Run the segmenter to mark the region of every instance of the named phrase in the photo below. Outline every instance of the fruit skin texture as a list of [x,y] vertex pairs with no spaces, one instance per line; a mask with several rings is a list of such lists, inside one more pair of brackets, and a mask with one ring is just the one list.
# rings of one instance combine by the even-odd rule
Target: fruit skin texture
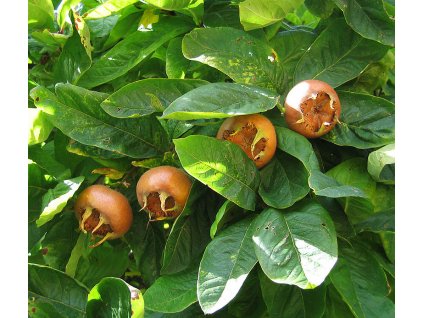
[[180,169],[170,166],[159,166],[149,170],[142,175],[137,183],[136,190],[138,201],[142,208],[148,212],[151,220],[156,220],[173,219],[180,215],[185,206],[191,189],[192,183],[186,173]]
[[308,138],[317,138],[327,133],[334,128],[340,116],[341,106],[338,95],[330,85],[322,81],[316,80],[305,80],[294,86],[289,92],[285,100],[285,119],[289,128]]
[[[76,216],[80,223],[80,227],[82,231],[96,232],[98,236],[103,236],[103,240],[94,246],[101,244],[105,239],[115,239],[121,237],[128,231],[132,224],[133,216],[131,207],[127,199],[123,194],[104,185],[92,185],[82,191],[78,197],[74,207]],[[105,222],[98,229],[97,231],[93,231],[98,224],[99,220]],[[85,213],[87,211],[86,220],[81,224]],[[96,218],[93,216],[97,214]]]
[[227,140],[238,145],[256,165],[257,169],[266,165],[273,157],[275,153],[277,145],[277,139],[275,129],[271,121],[261,114],[252,114],[250,115],[243,115],[227,118],[222,124],[216,136],[218,139]]

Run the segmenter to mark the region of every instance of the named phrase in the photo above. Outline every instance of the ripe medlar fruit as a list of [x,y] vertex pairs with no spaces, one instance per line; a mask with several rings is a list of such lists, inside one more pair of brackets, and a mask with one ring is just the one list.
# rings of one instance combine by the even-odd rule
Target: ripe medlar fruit
[[305,80],[294,86],[289,92],[285,100],[285,119],[289,128],[308,138],[317,138],[327,133],[334,128],[339,118],[341,110],[341,105],[337,94],[333,88],[328,84],[322,81],[316,80]]
[[222,124],[217,134],[217,138],[229,141],[239,146],[255,164],[258,169],[266,165],[273,157],[275,153],[277,144],[277,139],[275,129],[271,121],[261,114],[252,114],[250,115],[243,115],[227,118]]
[[74,207],[76,216],[79,222],[79,226],[82,231],[86,233],[88,232],[96,236],[102,237],[102,239],[90,247],[95,247],[103,243],[104,241],[118,238],[124,235],[129,229],[132,223],[133,216],[131,207],[126,197],[119,192],[103,185],[92,185],[81,192],[77,199]]
[[189,195],[192,183],[186,173],[180,169],[170,166],[159,166],[149,170],[142,175],[137,183],[136,190],[138,201],[142,208],[148,212],[150,219],[154,221],[158,220],[171,219],[176,218],[183,211]]

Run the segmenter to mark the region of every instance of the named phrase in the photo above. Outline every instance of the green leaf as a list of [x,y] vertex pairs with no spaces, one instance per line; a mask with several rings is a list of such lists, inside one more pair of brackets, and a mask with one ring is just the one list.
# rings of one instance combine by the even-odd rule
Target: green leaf
[[278,148],[296,158],[300,160],[308,171],[309,175],[308,181],[309,187],[313,190],[316,195],[331,197],[366,196],[363,192],[354,187],[343,185],[338,182],[330,176],[323,174],[320,170],[318,159],[310,142],[303,136],[285,127],[275,127],[278,143]]
[[215,219],[210,228],[210,237],[213,239],[218,231],[219,231],[224,227],[226,223],[231,221],[236,218],[243,215],[244,214],[242,209],[231,201],[227,200],[221,206],[216,214]]
[[394,317],[394,305],[390,299],[386,297],[388,290],[387,279],[383,270],[377,262],[366,249],[357,246],[351,247],[341,247],[338,261],[330,275],[330,279],[335,287],[356,317],[362,318],[363,317],[370,318],[375,317]]
[[106,243],[95,248],[91,248],[87,246],[93,244],[85,240],[85,244],[81,246],[82,250],[82,254],[77,263],[75,278],[84,283],[86,286],[91,287],[98,283],[102,278],[110,276],[111,277],[121,277],[124,273],[128,266],[129,261],[128,256],[130,249],[125,243],[121,242],[112,246],[111,244]]
[[346,185],[336,181],[335,179],[328,175],[326,175],[319,171],[314,170],[309,178],[309,182],[310,186],[314,191],[316,195],[329,197],[333,198],[350,197],[367,197],[366,193],[357,187]]
[[395,144],[390,144],[381,148],[370,153],[368,157],[367,169],[369,173],[376,182],[381,182],[385,184],[395,184]]
[[341,184],[348,185],[358,188],[365,193],[367,198],[359,197],[338,198],[341,204],[350,221],[354,224],[365,220],[374,213],[374,206],[371,199],[374,198],[376,191],[376,184],[375,182],[368,173],[366,167],[366,162],[364,158],[353,158],[348,160],[344,161],[327,172],[328,175],[336,180]]
[[355,31],[365,38],[377,41],[385,45],[394,46],[395,27],[393,18],[392,20],[386,11],[382,0],[334,0],[334,3],[343,11],[346,21],[351,27]]
[[377,233],[382,232],[395,232],[395,215],[393,210],[388,211],[379,212],[371,216],[365,220],[361,222],[356,224],[355,227],[356,231],[359,232],[368,231]]
[[346,303],[342,299],[342,298],[338,292],[333,286],[334,285],[329,285],[327,289],[326,301],[326,305],[325,312],[322,318],[337,318],[341,317],[346,318],[354,318],[353,314]]
[[43,197],[42,204],[42,212],[36,223],[39,227],[52,220],[55,215],[61,212],[66,205],[69,199],[72,198],[75,193],[83,182],[84,178],[83,176],[68,180],[60,181],[54,189],[50,189]]
[[163,118],[168,119],[187,120],[198,119],[223,118],[241,115],[260,113],[274,108],[279,101],[279,96],[270,91],[256,87],[233,83],[209,83],[211,84],[201,86],[192,90],[173,101],[163,112]]
[[71,178],[71,170],[61,163],[56,160],[55,155],[56,152],[53,140],[43,145],[35,145],[28,148],[28,158],[34,162],[35,162],[44,170],[46,174],[53,176],[57,180],[63,180]]
[[66,211],[60,214],[58,219],[47,232],[41,243],[42,248],[40,251],[44,260],[46,265],[64,271],[72,251],[77,241],[79,233],[74,230],[79,226],[74,211]]
[[275,129],[277,136],[278,144],[278,148],[296,158],[300,160],[303,164],[306,169],[310,172],[314,170],[320,170],[319,163],[316,155],[311,144],[308,139],[301,135],[287,128],[283,127],[276,126]]
[[234,224],[218,234],[207,247],[204,253],[200,264],[197,287],[197,296],[201,307],[204,313],[209,314],[213,313],[227,305],[236,295],[250,272],[258,260],[254,254],[253,243],[251,239],[254,228],[251,217]]
[[202,80],[178,79],[164,79],[152,78],[138,81],[128,84],[109,96],[101,103],[101,107],[109,114],[114,117],[121,118],[146,116],[158,112],[162,112],[175,100],[191,90],[208,83]]
[[299,7],[305,0],[277,1],[279,0],[246,0],[239,3],[240,16],[240,20],[245,30],[247,31],[264,27],[275,23],[283,19],[288,13],[293,11]]
[[350,146],[361,149],[380,147],[394,142],[395,138],[395,105],[385,99],[369,95],[347,92],[337,92],[342,106],[340,121],[330,132],[323,137],[326,140],[341,146]]
[[228,27],[218,27],[214,28],[207,28],[195,29],[183,37],[182,50],[185,57],[191,60],[198,61],[213,67],[230,76],[235,82],[254,85],[275,90],[277,89],[278,68],[279,60],[274,51],[266,42],[260,40],[241,30]]
[[280,71],[279,69],[280,74],[277,80],[277,90],[285,97],[294,84],[294,77],[296,65],[304,53],[316,39],[316,34],[308,30],[294,29],[292,30],[280,32],[271,39],[270,44],[274,49],[280,61],[279,65]]
[[270,163],[260,170],[261,180],[259,189],[259,193],[264,202],[269,206],[280,209],[289,207],[307,195],[309,191],[308,180],[309,175],[307,171],[300,161],[291,156],[278,151]]
[[48,267],[29,263],[28,268],[28,296],[29,300],[28,307],[30,317],[46,317],[69,318],[81,318],[85,317],[85,307],[87,302],[88,290],[78,282],[60,271]]
[[28,137],[28,145],[33,145],[41,143],[45,141],[49,136],[53,128],[53,126],[49,121],[46,114],[44,114],[40,109],[28,108],[28,122],[29,126]]
[[149,4],[153,5],[161,9],[175,11],[192,16],[196,24],[199,24],[202,18],[204,11],[204,0],[180,0],[176,1],[172,0],[144,0]]
[[312,290],[304,290],[292,285],[280,284],[273,283],[261,270],[259,274],[261,288],[264,300],[266,304],[268,313],[270,318],[277,318],[281,317],[292,318],[308,318],[321,317],[325,309],[325,299],[326,287],[322,285]]
[[31,95],[35,102],[36,106],[49,115],[49,120],[64,133],[70,137],[84,144],[115,152],[135,158],[145,158],[152,157],[165,152],[170,145],[165,132],[158,121],[155,117],[147,117],[132,119],[125,119],[117,120],[106,113],[101,109],[100,104],[108,95],[92,91],[68,84],[56,84],[56,90],[57,98],[49,96],[50,93],[43,87],[37,87],[31,91]]
[[51,0],[28,0],[28,26],[29,30],[40,29],[47,28],[48,29],[53,27],[54,15],[54,8]]
[[166,42],[188,31],[192,26],[186,20],[176,17],[161,17],[160,21],[154,24],[151,29],[141,29],[131,34],[117,44],[110,50],[99,58],[81,78],[78,84],[87,88],[91,88],[110,81],[120,76],[125,74]]
[[188,268],[191,263],[199,258],[210,240],[208,233],[203,230],[210,226],[210,222],[207,213],[207,203],[204,199],[204,187],[195,181],[191,189],[188,201],[181,215],[176,219],[168,236],[163,254],[161,274],[167,275],[177,273]]
[[347,25],[343,19],[335,19],[319,35],[310,47],[306,50],[296,66],[293,85],[303,80],[316,79],[326,82],[334,88],[358,76],[365,68],[369,64],[380,59],[386,54],[387,48],[379,43],[371,40],[365,39],[356,33]]
[[191,63],[190,61],[183,56],[182,51],[182,37],[177,38],[173,39],[169,42],[168,47],[166,53],[166,73],[168,78],[177,79],[184,79]]
[[335,8],[335,5],[332,0],[305,0],[304,3],[307,8],[312,14],[321,18],[324,19],[328,18],[332,13],[334,8]]
[[85,19],[98,19],[103,18],[109,16],[118,11],[126,7],[139,1],[140,0],[108,0],[101,3],[101,4],[90,10],[85,13],[84,16]]
[[337,260],[337,244],[335,227],[329,214],[322,206],[315,202],[306,200],[301,202],[286,210],[281,211],[271,208],[264,210],[256,219],[254,223],[255,231],[253,237],[255,251],[262,269],[271,280],[277,283],[295,285],[304,289],[314,288],[323,282]]
[[235,28],[242,29],[239,16],[239,8],[231,3],[226,1],[206,1],[205,6],[205,10],[204,14],[203,21],[204,26],[208,28],[215,27],[222,27],[222,26]]
[[71,21],[69,17],[69,11],[72,9],[82,1],[79,0],[62,0],[57,8],[57,21],[59,26],[61,30],[64,30],[65,24],[67,23],[71,24]]
[[164,227],[160,224],[149,223],[147,213],[134,213],[134,218],[132,227],[125,236],[133,253],[137,267],[143,279],[147,284],[148,286],[152,284],[159,275],[161,266],[161,260],[165,243],[163,233],[159,227]]
[[72,36],[67,40],[59,57],[57,61],[54,65],[54,74],[56,82],[67,82],[75,84],[83,74],[84,72],[88,70],[91,65],[91,55],[87,53],[85,48],[81,41],[80,35],[74,31]]
[[179,273],[171,275],[162,276],[157,279],[154,284],[147,289],[144,295],[145,305],[146,309],[159,312],[170,313],[174,313],[182,311],[197,301],[197,297],[196,293],[197,289],[197,285],[198,267],[194,266],[194,267]]
[[112,277],[102,278],[102,280],[92,288],[88,296],[88,301],[86,309],[88,318],[105,317],[110,317],[131,318],[131,294],[125,282],[118,278]]
[[197,1],[195,0],[180,0],[176,1],[172,0],[145,0],[146,3],[153,5],[162,9],[171,11],[176,10],[183,9],[188,7]]
[[88,146],[76,141],[71,139],[68,144],[66,148],[67,151],[71,153],[77,154],[79,156],[89,157],[101,159],[115,159],[124,157],[124,155],[106,150],[92,146]]
[[184,169],[192,176],[229,200],[248,210],[254,210],[255,206],[256,193],[259,183],[259,175],[254,163],[247,156],[238,146],[232,143],[205,136],[198,135],[174,140],[175,148]]

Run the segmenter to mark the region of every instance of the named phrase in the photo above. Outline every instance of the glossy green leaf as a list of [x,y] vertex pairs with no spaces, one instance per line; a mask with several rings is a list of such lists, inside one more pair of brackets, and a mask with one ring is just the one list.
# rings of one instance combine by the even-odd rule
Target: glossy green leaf
[[48,28],[50,28],[53,26],[54,16],[54,8],[51,0],[28,0],[28,26],[29,30]]
[[314,170],[309,178],[309,186],[313,189],[315,194],[320,196],[324,196],[333,198],[350,197],[367,197],[366,193],[357,187],[352,186],[348,185],[344,185],[336,181],[335,179],[328,175],[316,170]]
[[[296,158],[300,160],[308,171],[310,172],[314,170],[320,170],[319,163],[316,155],[310,142],[303,136],[287,128],[283,127],[276,126],[275,129],[277,136],[278,148]],[[284,119],[280,119],[281,121]]]
[[28,158],[39,165],[39,167],[43,169],[45,173],[52,176],[57,180],[63,180],[71,178],[71,172],[69,168],[56,160],[56,150],[53,142],[49,142],[43,145],[35,145],[28,148]]
[[277,80],[278,87],[277,88],[280,93],[285,96],[293,86],[295,84],[294,79],[295,69],[298,62],[304,53],[316,39],[316,34],[308,30],[294,29],[292,30],[280,32],[271,39],[270,44],[274,49],[280,61],[279,67],[280,69],[280,74]]
[[320,170],[318,159],[310,142],[303,136],[285,127],[275,127],[276,135],[277,133],[278,148],[296,158],[300,160],[304,166],[308,171],[309,176],[308,181],[309,187],[313,190],[316,195],[331,197],[366,196],[363,192],[356,188],[351,186],[341,184],[331,177],[322,173]]
[[370,153],[368,157],[367,169],[369,173],[375,181],[380,182],[387,184],[395,184],[395,144],[390,144],[381,148]]
[[60,55],[58,60],[54,66],[54,70],[55,80],[58,82],[70,83],[75,84],[83,74],[91,65],[91,55],[88,55],[86,50],[82,42],[81,43],[81,38],[78,32],[74,31],[72,36],[67,40]]
[[[255,267],[249,274],[246,279],[241,288],[234,299],[228,304],[227,309],[227,317],[266,317],[266,306],[262,296],[262,292],[260,286],[257,267]],[[219,318],[219,313],[225,312],[223,308],[216,314]]]
[[185,8],[196,2],[196,0],[180,0],[176,1],[172,0],[145,0],[145,2],[165,10],[176,10]]
[[163,112],[163,118],[168,119],[187,120],[198,119],[223,118],[241,115],[260,113],[272,109],[279,101],[279,96],[270,91],[256,87],[233,83],[209,83],[211,84],[201,86],[192,90],[173,101]]
[[86,309],[87,313],[87,318],[108,317],[131,318],[131,294],[125,282],[119,278],[111,277],[104,278],[92,288],[88,296],[88,301]]
[[394,142],[395,134],[395,108],[394,104],[382,98],[369,95],[361,94],[350,92],[338,92],[342,107],[340,121],[333,130],[326,134],[323,138],[337,145],[344,146],[351,146],[361,149],[373,148],[383,146]]
[[180,12],[188,15],[192,16],[196,24],[200,22],[204,12],[204,0],[180,0],[176,1],[172,0],[144,0],[149,4],[153,5],[161,9]]
[[157,119],[153,117],[148,117],[132,119],[123,119],[117,120],[106,113],[101,109],[100,104],[108,95],[92,91],[68,84],[58,84],[56,87],[57,98],[53,96],[43,87],[37,87],[31,91],[31,95],[35,101],[36,106],[49,115],[49,120],[64,133],[70,137],[84,144],[97,147],[136,158],[148,158],[165,152],[169,145],[166,134]]
[[337,318],[341,317],[346,318],[353,318],[355,317],[349,308],[333,285],[329,285],[327,289],[326,302],[326,306],[324,314],[321,318]]
[[101,107],[111,116],[121,118],[146,116],[158,112],[162,112],[175,100],[191,90],[208,83],[202,80],[162,79],[153,78],[138,81],[128,84],[109,96],[101,103]]
[[312,290],[304,290],[292,285],[281,284],[277,284],[271,281],[264,273],[260,271],[259,274],[261,288],[264,300],[266,304],[268,313],[270,318],[277,318],[281,317],[292,318],[308,318],[321,317],[325,309],[325,300],[326,286],[320,286]]
[[388,288],[386,276],[383,270],[377,262],[367,250],[356,245],[353,247],[341,247],[338,261],[330,275],[330,279],[342,298],[348,305],[355,317],[364,317],[368,318],[375,317],[394,317],[394,305],[390,299],[386,296],[388,293]]
[[196,293],[197,289],[198,266],[194,266],[194,267],[179,273],[171,275],[167,275],[159,277],[152,286],[149,287],[144,294],[145,308],[154,311],[168,313],[174,313],[182,311],[197,301],[197,297]]
[[49,121],[46,115],[39,109],[29,108],[28,111],[28,123],[29,127],[28,132],[28,145],[33,145],[38,144],[45,141],[48,137],[53,129],[53,125]]
[[378,233],[379,232],[395,232],[395,215],[393,210],[388,211],[379,212],[371,216],[365,220],[355,225],[355,228],[357,232],[369,231]]
[[29,317],[46,317],[69,318],[81,318],[85,317],[85,307],[87,302],[88,290],[82,284],[60,271],[48,267],[29,263],[28,269],[28,309]]
[[307,8],[312,14],[324,19],[328,18],[332,13],[335,7],[335,5],[332,0],[305,0],[304,3]]
[[246,0],[239,3],[240,20],[245,30],[247,31],[264,27],[275,23],[283,19],[288,13],[293,11],[299,7],[305,0],[277,1],[279,0]]
[[244,214],[242,209],[231,201],[227,200],[221,206],[216,214],[215,219],[210,228],[210,237],[213,239],[218,231],[219,231],[224,227],[226,223],[231,221],[236,218],[241,216]]
[[182,50],[185,57],[191,60],[198,61],[213,67],[230,76],[235,82],[254,85],[275,90],[277,89],[278,68],[279,60],[275,55],[274,51],[267,43],[252,36],[244,31],[228,27],[219,27],[215,28],[207,28],[195,29],[183,37]]
[[319,35],[307,51],[306,50],[296,66],[294,78],[294,84],[303,80],[314,79],[320,80],[329,83],[332,87],[336,87],[358,76],[365,68],[369,64],[380,59],[386,54],[387,48],[379,43],[371,40],[365,39],[356,33],[347,25],[343,19],[338,19],[332,21]]
[[73,249],[77,241],[79,233],[74,230],[78,227],[78,222],[73,211],[64,211],[57,219],[56,217],[54,224],[50,227],[42,240],[40,253],[41,253],[46,265],[65,272],[66,265]]
[[339,201],[341,204],[350,221],[354,224],[365,220],[374,213],[374,206],[371,199],[375,196],[376,190],[376,184],[375,182],[368,173],[366,167],[366,162],[364,158],[354,158],[345,161],[328,171],[326,174],[333,178],[343,185],[349,185],[360,189],[366,194],[367,198],[352,197],[344,198],[340,198]]
[[103,277],[121,277],[124,273],[128,266],[129,261],[128,256],[130,248],[125,244],[111,246],[110,244],[103,244],[95,248],[88,247],[93,243],[86,240],[82,246],[81,257],[79,258],[75,272],[75,279],[77,279],[90,288],[99,282]]
[[37,226],[41,226],[50,221],[57,214],[61,212],[66,205],[69,199],[73,197],[74,193],[78,190],[84,179],[82,176],[77,178],[61,181],[58,184],[54,189],[50,189],[43,197],[42,204],[42,212],[40,216],[36,222]]
[[201,307],[204,313],[209,314],[213,313],[227,305],[237,294],[249,273],[257,262],[257,258],[254,253],[253,244],[251,239],[254,229],[251,217],[234,224],[221,232],[209,243],[204,253],[200,264],[197,287],[197,296]]
[[185,78],[187,72],[191,62],[183,56],[182,51],[182,37],[177,37],[179,38],[172,39],[169,43],[166,53],[166,73],[168,78],[181,79]]
[[84,14],[84,18],[89,19],[98,19],[106,17],[126,7],[139,1],[140,0],[108,0],[103,2],[99,5],[92,9],[88,11]]
[[394,40],[395,32],[394,20],[390,18],[385,9],[383,0],[334,0],[334,3],[343,11],[346,21],[351,27],[355,31],[365,38],[377,41],[386,45],[394,46],[395,38]]
[[195,182],[191,189],[188,201],[181,215],[176,219],[168,236],[163,254],[162,262],[161,275],[168,275],[177,273],[188,268],[193,262],[199,258],[210,240],[208,233],[203,230],[211,225],[207,213],[207,203],[203,196],[205,195],[203,185],[197,182]]
[[63,30],[66,24],[67,23],[71,24],[71,21],[69,17],[69,12],[70,10],[76,8],[74,7],[80,3],[80,0],[62,0],[57,8],[57,20],[59,27]]
[[146,212],[142,213],[134,213],[134,219],[133,224],[129,232],[125,236],[132,251],[135,259],[136,265],[144,281],[149,285],[150,285],[156,280],[160,273],[161,264],[161,260],[165,244],[163,232],[159,229],[164,227],[162,224],[155,224],[154,222],[148,223],[149,220]]
[[239,7],[230,3],[226,1],[206,1],[205,6],[205,10],[204,14],[203,21],[204,26],[208,28],[215,27],[230,27],[235,28],[242,29],[239,16]]
[[110,151],[99,148],[92,146],[85,145],[81,143],[74,140],[70,140],[66,148],[67,152],[73,153],[79,156],[89,157],[103,159],[115,159],[124,157],[124,155]]
[[129,35],[123,40],[117,44],[105,54],[101,56],[81,78],[77,84],[87,88],[91,88],[110,81],[120,76],[125,74],[152,53],[163,44],[177,36],[186,32],[193,26],[184,19],[173,17],[161,17],[160,22],[154,24],[151,29],[142,29]]
[[205,136],[198,135],[174,140],[175,148],[184,169],[192,176],[229,200],[248,210],[254,210],[255,206],[256,193],[259,183],[259,175],[254,163],[247,156],[238,146],[232,143]]
[[337,260],[337,244],[335,228],[328,212],[315,201],[303,201],[288,209],[281,211],[271,208],[264,210],[256,219],[254,223],[254,233],[253,238],[255,251],[262,269],[267,276],[275,283],[295,285],[304,289],[314,288],[323,282]]
[[281,209],[289,207],[307,195],[309,191],[308,180],[309,175],[303,164],[297,159],[289,155],[280,152],[278,152],[269,164],[260,170],[261,180],[259,191],[260,196],[266,204],[272,207]]

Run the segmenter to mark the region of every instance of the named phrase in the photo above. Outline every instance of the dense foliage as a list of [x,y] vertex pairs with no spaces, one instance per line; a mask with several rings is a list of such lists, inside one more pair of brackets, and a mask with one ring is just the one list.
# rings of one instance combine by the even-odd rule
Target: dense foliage
[[[204,317],[234,317],[335,318],[342,317],[377,318],[394,316],[394,181],[395,177],[394,88],[394,0],[179,0],[28,0],[28,90],[28,109],[30,121],[28,154],[29,198],[28,230],[29,276],[28,312],[30,317]],[[308,139],[288,128],[283,116],[285,96],[297,82],[318,78],[334,87],[343,106],[336,128],[320,138]],[[126,196],[133,210],[133,224],[124,236],[91,249],[90,235],[81,232],[73,208],[78,195],[92,184],[104,184]],[[193,183],[186,206],[176,219],[151,221],[138,202],[135,189],[140,175],[161,164],[184,169]],[[227,117],[261,113],[273,122],[277,138],[276,155],[260,170],[236,144],[215,138],[220,126]]]

